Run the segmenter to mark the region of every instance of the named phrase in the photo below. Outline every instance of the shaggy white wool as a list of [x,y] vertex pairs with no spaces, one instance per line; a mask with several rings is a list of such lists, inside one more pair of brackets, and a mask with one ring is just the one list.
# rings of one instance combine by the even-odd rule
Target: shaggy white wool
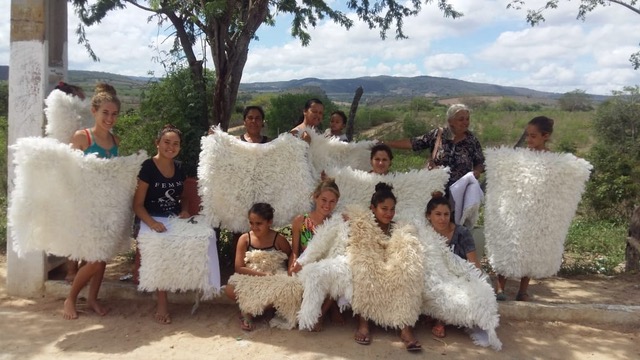
[[422,295],[424,288],[423,246],[416,237],[415,228],[410,225],[395,225],[389,238],[382,232],[370,210],[363,207],[361,211],[349,213],[350,234],[347,249],[347,260],[352,273],[353,295],[351,303],[354,314],[358,314],[384,327],[401,328],[405,326],[413,326],[421,313]]
[[95,261],[107,261],[130,243],[133,214],[131,204],[136,185],[136,178],[142,162],[147,158],[146,153],[109,159],[101,159],[93,155],[86,155],[54,139],[29,137],[20,139],[10,147],[14,153],[15,175],[15,187],[9,197],[8,224],[12,229],[14,249],[20,255],[30,251],[41,251],[78,260]]
[[469,327],[476,326],[487,332],[487,342],[481,342],[476,332],[472,333],[477,341],[477,345],[490,346],[497,350],[501,350],[501,343],[495,331],[499,324],[498,306],[488,277],[472,264],[453,254],[445,244],[446,239],[433,230],[431,226],[427,225],[423,217],[413,219],[422,245],[424,264],[424,288],[422,310],[426,314],[443,321],[448,324]]
[[502,148],[486,149],[487,189],[484,228],[488,258],[494,270],[503,276],[519,278],[524,277],[542,278],[556,274],[561,265],[565,238],[590,174],[592,166],[586,161],[569,154],[532,151],[528,149]]
[[371,169],[370,158],[370,149],[376,143],[373,141],[364,141],[347,143],[340,140],[336,137],[326,137],[313,131],[309,133],[311,140],[309,147],[309,159],[313,170],[312,171],[315,176],[319,177],[323,170],[328,170],[332,168],[340,168],[349,167],[360,170],[367,171]]
[[47,119],[47,123],[45,127],[45,133],[47,137],[53,138],[65,144],[69,143],[75,131],[92,126],[93,118],[90,109],[90,99],[83,100],[75,96],[69,95],[57,89],[51,92],[49,96],[45,99],[45,107],[44,112]]
[[268,306],[273,306],[276,310],[277,317],[270,322],[271,326],[284,329],[293,329],[296,325],[296,315],[300,308],[303,290],[302,285],[298,279],[287,275],[285,262],[287,255],[279,251],[269,251],[255,250],[247,253],[245,260],[247,267],[255,270],[274,274],[270,276],[255,276],[239,274],[232,275],[228,283],[233,285],[239,307],[242,312],[255,316],[261,315]]
[[340,189],[341,197],[335,211],[338,213],[344,210],[345,206],[352,204],[369,207],[372,195],[378,182],[386,182],[393,186],[393,192],[397,199],[395,219],[399,221],[409,221],[417,214],[423,214],[427,203],[431,198],[431,194],[435,191],[444,191],[444,186],[449,178],[448,168],[429,170],[412,170],[406,173],[392,173],[385,175],[380,175],[347,168],[340,169],[334,168],[327,171],[327,175],[333,177]]
[[141,227],[137,240],[140,251],[140,262],[138,291],[153,291],[157,290],[178,291],[199,290],[207,294],[219,292],[219,288],[212,288],[212,284],[219,283],[219,269],[217,269],[218,279],[211,279],[209,264],[208,249],[211,241],[217,241],[212,227],[204,221],[201,216],[195,216],[195,222],[175,217],[167,218],[156,217],[155,219],[165,224],[167,231],[160,233],[154,231],[142,222]]
[[235,232],[244,232],[248,230],[247,212],[254,203],[263,202],[271,204],[275,209],[274,226],[279,227],[287,225],[295,215],[309,211],[311,205],[310,196],[314,188],[314,181],[307,158],[308,144],[288,134],[283,134],[268,144],[252,144],[244,142],[218,129],[213,135],[202,138],[202,148],[198,170],[198,185],[203,207],[202,213],[206,216],[210,224],[223,227]]

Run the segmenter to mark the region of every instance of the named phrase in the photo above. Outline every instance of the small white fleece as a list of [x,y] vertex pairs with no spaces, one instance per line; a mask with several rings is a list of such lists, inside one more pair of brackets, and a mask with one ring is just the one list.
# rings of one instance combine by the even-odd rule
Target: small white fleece
[[91,103],[89,99],[83,100],[76,96],[70,95],[60,90],[54,89],[45,100],[45,107],[44,112],[47,119],[47,123],[45,127],[45,135],[66,144],[70,142],[73,135],[77,130],[92,127],[94,120],[90,110]]

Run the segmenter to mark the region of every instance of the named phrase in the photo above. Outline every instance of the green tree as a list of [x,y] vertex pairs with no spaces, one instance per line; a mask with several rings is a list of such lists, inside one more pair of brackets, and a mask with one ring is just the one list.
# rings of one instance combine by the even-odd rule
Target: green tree
[[577,89],[570,92],[565,93],[558,99],[558,103],[559,107],[563,110],[572,112],[577,111],[589,111],[593,110],[592,102],[589,95],[583,90]]
[[8,82],[6,81],[0,81],[0,116],[8,117]]
[[[640,7],[637,0],[580,0],[580,4],[578,8],[577,19],[585,21],[587,14],[599,7],[605,7],[614,4],[621,6],[639,15],[640,15]],[[528,9],[526,19],[531,26],[535,26],[545,21],[544,12],[549,9],[556,9],[560,0],[548,0],[543,7],[536,9]],[[640,51],[631,54],[629,60],[634,68],[636,70],[640,68]],[[520,9],[526,4],[526,0],[512,0],[507,6],[507,8]]]
[[640,129],[640,87],[625,87],[623,91],[615,91],[612,98],[599,106],[594,119],[594,128],[597,138],[597,144],[590,152],[588,157],[594,167],[594,171],[588,184],[585,199],[590,207],[601,217],[629,218],[634,204],[640,200],[640,146],[638,130]]
[[[349,17],[340,11],[333,9],[328,1],[320,0],[260,0],[250,1],[216,0],[187,1],[173,0],[99,0],[92,2],[88,0],[69,0],[73,5],[81,21],[77,31],[80,42],[84,44],[91,55],[95,57],[86,38],[84,27],[99,23],[110,11],[122,9],[130,5],[149,11],[153,16],[158,17],[158,22],[162,27],[168,20],[176,31],[175,50],[180,49],[186,58],[200,92],[204,94],[204,85],[202,66],[203,60],[196,57],[194,47],[198,38],[204,38],[210,47],[214,65],[216,78],[213,91],[213,124],[219,124],[226,132],[235,104],[243,70],[247,60],[250,42],[256,38],[256,32],[262,24],[274,25],[274,14],[290,14],[292,18],[291,35],[301,41],[303,45],[308,45],[311,39],[308,31],[308,27],[315,27],[319,21],[328,18],[347,29],[354,23]],[[349,0],[345,5],[371,28],[379,29],[381,37],[385,38],[388,31],[393,28],[397,38],[405,38],[402,28],[404,17],[416,15],[421,9],[422,1],[414,0],[407,2],[392,0],[363,1]],[[456,18],[463,15],[454,10],[447,0],[437,0],[437,5],[446,17]],[[434,0],[425,0],[427,4]]]

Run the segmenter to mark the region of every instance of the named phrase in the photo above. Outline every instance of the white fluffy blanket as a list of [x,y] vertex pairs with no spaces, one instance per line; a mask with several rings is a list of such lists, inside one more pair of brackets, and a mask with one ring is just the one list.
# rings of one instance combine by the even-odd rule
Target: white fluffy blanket
[[395,219],[399,221],[410,221],[418,214],[424,214],[426,206],[431,197],[433,191],[444,191],[444,186],[449,179],[448,168],[429,170],[413,170],[406,173],[392,173],[385,175],[379,175],[349,168],[334,168],[327,171],[327,175],[335,178],[336,183],[339,187],[341,196],[335,211],[338,213],[344,210],[346,206],[354,204],[366,207],[370,205],[371,197],[375,190],[375,185],[379,182],[386,182],[393,186],[393,192],[397,199]]
[[446,323],[470,328],[479,327],[487,333],[486,342],[472,335],[475,344],[483,346],[490,346],[497,350],[501,350],[501,343],[495,331],[499,324],[498,308],[493,289],[487,276],[470,263],[453,254],[445,244],[445,239],[426,224],[425,219],[421,217],[414,221],[422,244],[424,264],[424,288],[422,309],[424,313],[438,319],[442,320]]
[[75,96],[69,95],[57,89],[51,92],[49,96],[45,99],[45,107],[44,112],[47,119],[45,130],[47,137],[53,138],[63,143],[69,143],[75,131],[92,126],[93,118],[90,109],[90,99],[82,100]]
[[313,174],[318,177],[323,170],[328,170],[332,168],[338,168],[349,167],[360,170],[367,171],[371,169],[370,160],[370,149],[376,143],[373,141],[364,141],[347,143],[340,140],[336,137],[326,137],[313,131],[308,133],[311,137],[309,149],[309,159],[311,163]]
[[270,321],[270,326],[285,329],[291,329],[295,327],[297,322],[296,317],[301,302],[303,290],[299,278],[288,276],[284,262],[287,256],[279,251],[267,251],[255,250],[247,253],[245,260],[248,267],[256,270],[274,274],[269,276],[254,276],[239,274],[232,275],[228,283],[233,285],[239,307],[242,312],[257,316],[261,315],[267,307],[273,306],[276,311],[276,317]]
[[526,149],[503,148],[486,149],[487,189],[484,226],[486,241],[486,248],[491,265],[495,271],[508,277],[526,277],[540,278],[554,275],[560,269],[565,238],[588,179],[592,166],[586,161],[569,154],[537,152]]
[[20,255],[30,251],[43,251],[60,256],[89,261],[105,261],[112,258],[118,251],[129,246],[133,216],[131,204],[136,185],[136,178],[143,160],[147,158],[146,153],[110,159],[102,159],[74,150],[54,139],[29,137],[19,139],[11,148],[14,153],[15,175],[15,187],[9,197],[8,224],[12,229],[14,249]]
[[414,326],[421,312],[422,296],[424,290],[424,261],[422,246],[416,235],[414,226],[408,225],[396,225],[392,230],[391,237],[386,236],[376,223],[372,213],[365,208],[360,212],[349,213],[350,233],[347,248],[347,260],[352,273],[353,294],[351,303],[353,312],[373,321],[379,325],[386,327],[399,328],[406,326]]
[[202,138],[202,148],[198,170],[199,184],[199,194],[202,200],[203,212],[211,225],[223,227],[235,232],[244,232],[248,230],[247,212],[255,202],[265,202],[270,204],[275,208],[274,227],[286,226],[295,215],[308,211],[311,205],[310,196],[314,187],[314,181],[307,158],[308,144],[288,134],[283,134],[268,144],[252,144],[246,143],[218,129],[213,135]]
[[137,240],[141,256],[138,290],[143,291],[153,291],[157,290],[178,291],[198,290],[206,294],[218,293],[220,286],[219,269],[211,269],[208,249],[211,243],[217,240],[212,227],[200,216],[195,216],[192,221],[175,217],[169,218],[154,218],[165,224],[167,231],[160,233],[154,231],[141,222],[141,227]]

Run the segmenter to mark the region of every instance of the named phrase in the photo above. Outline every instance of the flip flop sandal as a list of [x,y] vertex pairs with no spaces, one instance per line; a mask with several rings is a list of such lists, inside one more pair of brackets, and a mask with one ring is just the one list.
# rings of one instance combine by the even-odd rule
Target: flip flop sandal
[[241,330],[249,332],[253,330],[254,330],[254,326],[253,321],[243,316],[241,316],[239,320],[240,320],[240,326]]
[[357,331],[355,334],[354,339],[356,343],[363,345],[370,345],[371,343],[371,339],[369,334],[366,335],[361,333]]
[[413,352],[422,351],[422,347],[420,343],[416,340],[412,341],[408,341],[402,338],[401,339],[405,346],[405,349],[409,352]]
[[156,312],[154,317],[156,322],[163,325],[168,325],[172,323],[172,320],[170,314],[168,313],[164,314],[157,313]]
[[526,292],[524,293],[518,293],[516,297],[516,301],[525,301],[523,302],[529,301],[529,296]]
[[496,300],[499,301],[506,301],[507,299],[507,297],[505,293],[501,291],[502,292],[497,293],[496,296]]

